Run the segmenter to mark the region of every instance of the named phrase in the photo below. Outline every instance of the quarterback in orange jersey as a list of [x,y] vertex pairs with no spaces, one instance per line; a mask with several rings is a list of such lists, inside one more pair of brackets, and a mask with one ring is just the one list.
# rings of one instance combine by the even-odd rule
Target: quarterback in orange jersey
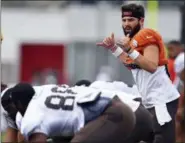
[[128,4],[121,7],[121,13],[123,31],[125,36],[121,37],[120,40],[116,41],[113,33],[108,37],[107,37],[101,42],[96,45],[101,46],[111,51],[113,55],[119,59],[123,64],[131,70],[134,79],[139,91],[142,96],[142,102],[144,106],[148,109],[153,116],[154,132],[154,143],[175,143],[175,115],[177,111],[178,101],[180,95],[170,80],[169,75],[167,68],[167,64],[168,62],[166,57],[164,44],[161,35],[156,31],[152,29],[143,27],[144,25],[145,11],[143,5],[132,4]]

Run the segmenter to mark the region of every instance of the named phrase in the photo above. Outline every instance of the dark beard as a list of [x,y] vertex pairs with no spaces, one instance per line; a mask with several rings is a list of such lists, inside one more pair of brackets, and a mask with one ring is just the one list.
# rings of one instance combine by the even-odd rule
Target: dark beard
[[141,28],[140,24],[138,23],[134,29],[132,30],[130,31],[132,32],[126,32],[124,28],[123,27],[123,31],[126,37],[127,34],[129,34],[129,37],[132,38],[133,38],[136,33],[138,33]]

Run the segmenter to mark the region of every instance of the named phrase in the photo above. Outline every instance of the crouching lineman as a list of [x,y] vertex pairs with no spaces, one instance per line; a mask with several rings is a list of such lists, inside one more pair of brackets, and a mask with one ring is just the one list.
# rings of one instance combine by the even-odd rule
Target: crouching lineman
[[137,143],[140,141],[144,141],[148,143],[153,142],[154,135],[153,134],[152,121],[152,117],[148,110],[143,107],[141,103],[139,106],[134,106],[135,104],[135,100],[140,100],[141,97],[136,87],[134,86],[130,86],[130,87],[126,84],[122,82],[118,81],[110,82],[100,81],[96,81],[92,83],[90,81],[86,80],[81,80],[76,83],[77,86],[83,86],[81,85],[87,86],[105,91],[113,92],[125,103],[132,109],[135,114],[136,118],[136,124],[134,130],[131,135],[127,141],[129,143]]
[[73,140],[72,138],[71,143],[127,143],[126,140],[129,136],[133,130],[135,125],[135,116],[131,109],[125,104],[121,102],[119,98],[113,94],[109,92],[103,92],[99,90],[91,88],[83,88],[83,90],[78,90],[78,88],[71,88],[67,86],[48,85],[42,86],[41,92],[37,92],[30,84],[25,84],[21,83],[16,85],[13,89],[11,94],[11,98],[17,110],[21,113],[22,117],[21,121],[17,121],[18,127],[25,138],[30,142],[46,142],[47,137],[64,136],[69,136],[74,135]]
[[3,140],[3,142],[23,142],[23,138],[18,130],[18,128],[17,128],[15,120],[16,120],[16,115],[17,111],[13,103],[11,102],[10,97],[12,88],[8,88],[7,85],[2,92],[1,95],[1,116],[2,122],[1,127],[4,126],[4,132],[5,136]]
[[[1,116],[2,117],[1,124],[1,128],[3,125],[3,131],[5,135],[4,139],[3,137],[3,142],[23,142],[24,140],[23,136],[21,135],[19,130],[17,126],[16,119],[21,121],[22,117],[18,112],[11,99],[11,94],[13,87],[9,87],[5,84],[1,83]],[[40,90],[40,86],[34,86],[34,90],[37,90],[38,93]]]

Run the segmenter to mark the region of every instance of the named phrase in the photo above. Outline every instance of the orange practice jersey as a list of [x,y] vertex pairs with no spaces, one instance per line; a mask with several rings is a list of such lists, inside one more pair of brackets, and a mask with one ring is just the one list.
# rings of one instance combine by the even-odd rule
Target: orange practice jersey
[[[159,63],[158,65],[160,66],[165,65],[169,62],[168,61],[166,57],[165,48],[162,38],[158,32],[154,30],[147,28],[143,28],[145,29],[141,29],[132,39],[130,43],[130,47],[136,50],[137,50],[142,56],[144,52],[144,48],[148,46],[149,45],[157,45],[159,48]],[[132,60],[128,57],[126,60],[126,66],[127,64],[129,68],[129,65],[134,64],[133,60]]]

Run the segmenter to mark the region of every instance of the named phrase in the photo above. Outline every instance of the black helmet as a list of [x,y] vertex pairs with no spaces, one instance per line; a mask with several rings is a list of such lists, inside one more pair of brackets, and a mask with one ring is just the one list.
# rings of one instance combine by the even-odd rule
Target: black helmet
[[12,101],[12,96],[11,96],[13,88],[7,88],[3,90],[1,94],[1,103],[4,110],[8,115],[13,120],[15,121],[15,117],[16,117],[17,110]]
[[12,100],[15,105],[16,105],[16,106],[18,110],[18,103],[20,103],[23,107],[27,108],[28,105],[33,96],[34,96],[35,92],[32,86],[33,85],[31,85],[27,83],[20,83],[16,85],[15,85],[12,90]]
[[90,86],[91,84],[92,83],[88,80],[80,80],[76,82],[75,85],[78,86],[82,86],[82,85],[86,86]]

